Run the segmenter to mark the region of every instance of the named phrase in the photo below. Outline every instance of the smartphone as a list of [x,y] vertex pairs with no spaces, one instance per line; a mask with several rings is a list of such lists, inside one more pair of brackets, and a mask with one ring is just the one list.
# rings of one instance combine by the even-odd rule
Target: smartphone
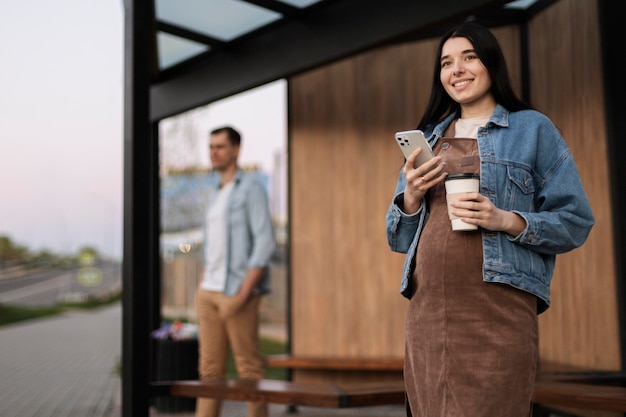
[[421,130],[411,130],[407,131],[395,132],[395,139],[406,160],[416,148],[422,148],[422,152],[416,160],[414,165],[415,169],[435,156],[423,133]]

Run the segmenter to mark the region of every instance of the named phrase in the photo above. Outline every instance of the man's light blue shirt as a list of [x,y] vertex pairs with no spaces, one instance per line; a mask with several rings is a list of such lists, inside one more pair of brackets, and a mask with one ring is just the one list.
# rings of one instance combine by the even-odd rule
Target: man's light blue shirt
[[[257,293],[264,294],[270,292],[271,288],[270,284],[269,263],[276,246],[272,221],[267,193],[264,186],[254,174],[238,170],[234,179],[234,186],[228,204],[227,214],[225,220],[227,224],[227,270],[224,294],[232,296],[237,294],[249,269],[254,268],[268,268],[267,272],[257,287]],[[209,190],[207,210],[211,205],[219,192],[220,180],[218,173],[214,173],[209,180]],[[211,245],[205,230],[204,237],[204,248]]]

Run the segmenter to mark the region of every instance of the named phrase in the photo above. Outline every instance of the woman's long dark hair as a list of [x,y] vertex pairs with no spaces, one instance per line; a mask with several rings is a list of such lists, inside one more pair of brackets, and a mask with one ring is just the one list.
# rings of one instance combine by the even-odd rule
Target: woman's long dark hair
[[492,81],[490,91],[493,95],[496,102],[510,111],[515,111],[532,108],[515,95],[511,86],[504,55],[496,38],[487,28],[472,22],[467,22],[448,31],[439,42],[434,62],[432,89],[427,107],[417,128],[423,130],[430,124],[438,122],[454,111],[460,116],[460,105],[449,97],[442,84],[440,78],[441,65],[440,61],[443,45],[449,38],[463,37],[469,40],[481,61],[486,68]]

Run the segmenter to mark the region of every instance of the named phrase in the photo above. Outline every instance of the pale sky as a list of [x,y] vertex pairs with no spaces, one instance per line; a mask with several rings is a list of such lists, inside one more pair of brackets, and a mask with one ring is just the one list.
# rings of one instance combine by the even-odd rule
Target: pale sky
[[[16,243],[34,250],[48,249],[56,253],[74,254],[81,246],[93,246],[104,254],[122,259],[123,149],[123,4],[121,0],[28,0],[24,1],[0,0],[0,32],[2,59],[0,72],[0,235],[7,235]],[[267,168],[273,152],[284,146],[286,126],[284,81],[218,102],[194,112],[200,134],[218,125],[233,124],[243,132],[242,163],[258,163]]]

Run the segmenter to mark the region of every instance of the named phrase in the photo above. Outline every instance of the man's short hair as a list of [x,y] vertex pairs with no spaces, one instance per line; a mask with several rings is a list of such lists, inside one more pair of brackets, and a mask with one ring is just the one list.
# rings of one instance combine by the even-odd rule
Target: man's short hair
[[241,143],[241,136],[239,132],[230,126],[226,126],[218,128],[211,131],[210,134],[213,135],[222,133],[226,133],[230,143],[234,146],[239,146]]

